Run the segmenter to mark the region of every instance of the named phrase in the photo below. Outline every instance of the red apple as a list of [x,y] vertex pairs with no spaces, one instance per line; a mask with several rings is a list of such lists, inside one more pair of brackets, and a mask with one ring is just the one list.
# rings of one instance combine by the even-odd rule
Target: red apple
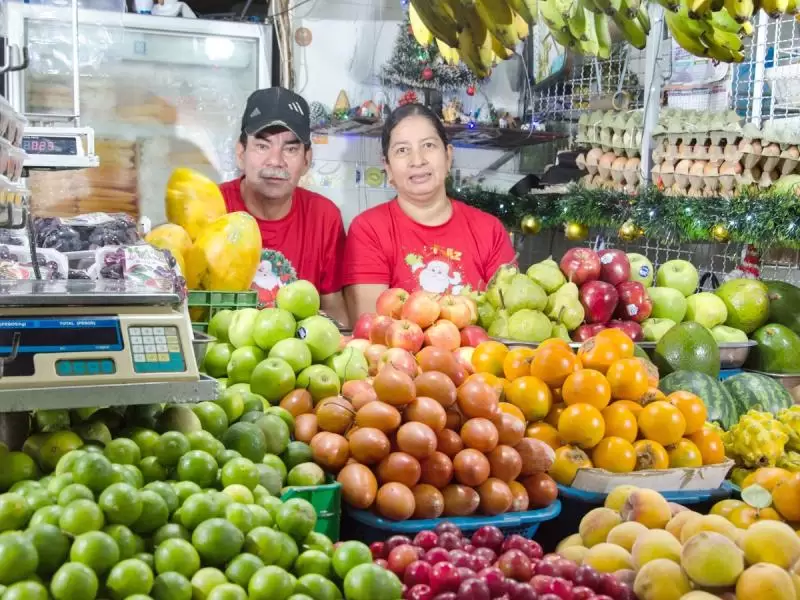
[[588,281],[580,287],[580,299],[585,311],[585,320],[589,323],[605,323],[611,318],[617,305],[619,299],[619,295],[616,288],[610,284],[602,281]]
[[394,319],[388,316],[379,315],[374,318],[370,329],[369,338],[373,344],[386,344],[386,333],[394,321]]
[[486,331],[482,327],[475,325],[470,325],[461,330],[460,334],[461,336],[461,346],[477,347],[481,343],[490,339]]
[[424,331],[424,342],[426,346],[434,346],[446,349],[452,351],[460,347],[461,343],[460,331],[456,325],[450,321],[445,319],[439,319]]
[[476,348],[470,347],[462,347],[453,351],[457,363],[466,371],[468,375],[474,374],[475,370],[471,360],[474,352]]
[[346,347],[351,347],[364,353],[371,343],[368,339],[354,338],[347,342]]
[[582,325],[575,330],[572,335],[573,340],[577,342],[583,342],[593,337],[601,331],[607,328],[605,324],[599,323],[595,324],[586,324]]
[[612,320],[608,322],[607,327],[621,330],[622,331],[635,342],[644,340],[644,334],[641,325],[635,321]]
[[376,308],[377,314],[394,318],[399,320],[403,306],[409,297],[408,292],[401,288],[389,288],[381,293],[378,298],[376,304]]
[[414,356],[408,351],[401,348],[390,348],[384,352],[380,359],[378,370],[387,364],[391,364],[393,367],[406,373],[413,379],[419,374],[419,366]]
[[567,251],[562,258],[560,264],[560,268],[568,280],[579,286],[586,282],[599,279],[601,271],[601,265],[599,257],[594,251],[588,248],[580,247],[576,247]]
[[456,302],[464,304],[469,308],[470,312],[470,325],[475,325],[478,321],[478,310],[476,301],[469,297],[461,295],[455,295],[454,298]]
[[413,353],[418,352],[422,347],[425,338],[422,329],[416,324],[407,320],[399,320],[393,322],[389,327],[386,334],[386,345],[391,348],[401,348]]
[[530,559],[521,550],[509,550],[499,557],[496,566],[504,573],[506,577],[520,581],[529,581],[533,575],[533,573]]
[[441,309],[434,296],[424,291],[418,291],[409,296],[402,308],[401,317],[414,322],[424,329],[430,327],[439,317]]
[[631,268],[629,260],[626,253],[617,249],[607,249],[599,251],[598,255],[600,259],[601,267],[600,279],[615,286],[621,283],[629,280]]
[[371,344],[364,352],[366,360],[367,359],[369,367],[369,374],[373,376],[377,374],[381,365],[381,359],[384,354],[388,350],[386,346],[382,344]]
[[360,339],[369,339],[369,337],[373,321],[378,315],[375,313],[363,313],[357,320],[353,328],[353,337]]
[[440,307],[440,318],[450,321],[460,330],[469,325],[471,321],[472,315],[468,305],[460,301],[456,300],[456,296],[446,295],[439,298],[438,303]]
[[619,297],[619,302],[615,316],[621,319],[629,319],[640,323],[649,317],[652,312],[653,304],[647,293],[646,289],[639,281],[627,281],[620,284],[616,287]]
[[431,566],[429,563],[422,560],[418,560],[408,565],[405,571],[403,579],[404,584],[409,587],[413,587],[420,584],[428,584]]

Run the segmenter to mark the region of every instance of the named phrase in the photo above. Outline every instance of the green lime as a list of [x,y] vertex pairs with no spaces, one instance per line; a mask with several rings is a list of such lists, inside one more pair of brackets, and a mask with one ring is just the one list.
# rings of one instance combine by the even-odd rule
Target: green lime
[[142,502],[142,512],[139,518],[131,525],[131,529],[135,532],[141,534],[147,534],[151,533],[168,522],[169,518],[169,508],[162,496],[155,492],[150,490],[139,490],[139,496]]
[[225,518],[240,530],[243,534],[247,534],[255,525],[255,520],[247,505],[240,503],[233,503],[225,508]]
[[208,432],[216,438],[221,437],[227,429],[229,424],[227,415],[224,409],[213,402],[208,401],[204,401],[193,406],[192,409],[199,419],[204,430]]
[[217,516],[217,505],[213,497],[208,494],[202,493],[198,493],[187,498],[180,509],[181,515],[180,514],[181,523],[187,530],[192,531],[203,522]]
[[91,452],[77,460],[72,470],[75,483],[82,484],[86,486],[95,493],[99,493],[114,481],[114,474],[111,462],[103,454],[93,454]]
[[0,495],[0,531],[4,531],[15,530],[24,528],[31,516],[33,511],[27,500],[21,494],[11,492]]
[[290,428],[282,418],[273,414],[266,414],[255,423],[261,430],[266,441],[265,452],[273,454],[279,455],[287,449],[290,439]]
[[275,454],[266,453],[263,457],[261,461],[264,464],[276,470],[281,475],[281,486],[287,481],[288,470],[286,465],[280,457]]
[[19,481],[36,479],[38,469],[34,460],[29,456],[22,452],[10,452],[4,453],[0,456],[0,490],[6,490]]
[[262,526],[253,529],[247,534],[244,547],[245,551],[256,555],[267,565],[274,565],[290,567],[299,555],[296,543],[287,535],[271,528]]
[[157,548],[154,555],[156,572],[160,574],[170,571],[178,572],[189,579],[200,567],[200,557],[196,549],[188,541],[177,538],[171,538],[161,543]]
[[32,516],[29,522],[29,527],[31,527],[43,524],[58,526],[59,521],[62,511],[62,507],[58,505],[52,505],[38,509]]
[[118,547],[121,561],[132,557],[138,552],[138,538],[129,528],[123,525],[110,525],[103,528],[103,532],[109,535],[116,543]]
[[128,559],[120,562],[111,569],[106,582],[106,587],[111,593],[114,600],[123,600],[128,597],[135,594],[148,594],[153,586],[153,574],[150,568],[143,562],[137,559]]
[[96,598],[99,585],[95,572],[85,565],[78,563],[66,563],[57,570],[50,583],[50,592],[55,600],[83,600]]
[[55,473],[59,475],[66,473],[70,473],[75,464],[78,459],[87,454],[86,450],[72,450],[61,457],[56,466]]
[[248,600],[248,596],[244,589],[238,585],[229,583],[226,583],[214,588],[208,596],[208,600]]
[[259,471],[259,485],[266,489],[269,495],[275,496],[279,496],[284,485],[284,481],[280,472],[271,466],[266,464],[258,464],[257,467]]
[[82,499],[94,501],[94,495],[88,487],[82,484],[77,483],[73,483],[65,486],[59,493],[57,499],[57,503],[61,506],[66,506],[75,500]]
[[286,600],[294,591],[296,580],[292,575],[283,569],[273,565],[262,567],[257,571],[250,580],[248,587],[249,596],[250,600]]
[[40,481],[24,480],[16,483],[7,491],[12,493],[21,494],[30,491],[40,490],[44,488]]
[[37,552],[38,560],[37,572],[40,576],[48,577],[56,571],[67,559],[70,549],[70,540],[56,525],[42,524],[29,527],[23,534],[34,546]]
[[191,580],[193,592],[192,600],[207,600],[208,596],[213,589],[228,582],[222,571],[212,567],[207,567],[201,569],[195,573]]
[[61,516],[59,520],[59,527],[66,533],[75,536],[91,531],[96,531],[102,529],[104,522],[104,516],[102,511],[99,506],[92,501],[85,499],[78,499],[71,502],[63,508]]
[[287,599],[290,600],[316,600],[310,596],[306,594],[296,593],[294,594]]
[[[98,443],[88,443],[82,448],[89,454],[99,454],[103,456],[104,444]],[[110,442],[110,435],[109,440]]]
[[7,585],[25,579],[33,574],[38,566],[38,556],[35,545],[28,537],[17,533],[10,533],[0,536],[0,584]]
[[333,542],[324,534],[317,532],[311,532],[302,543],[303,550],[319,550],[328,556],[332,556],[334,549]]
[[203,491],[196,483],[189,481],[182,481],[178,482],[174,482],[171,484],[177,495],[181,506],[189,496]]
[[222,468],[221,477],[222,485],[226,487],[235,484],[239,484],[244,486],[251,490],[258,484],[260,479],[258,470],[253,462],[245,458],[234,458],[226,463]]
[[244,543],[244,534],[235,526],[227,520],[219,518],[214,518],[200,524],[194,531],[192,535],[192,544],[200,554],[205,564],[214,565],[222,565],[228,562],[240,552]]
[[143,562],[152,570],[154,570],[155,566],[154,556],[152,554],[145,552],[141,552],[134,555],[133,558],[139,560]]
[[77,536],[73,542],[70,552],[70,561],[84,564],[93,569],[99,577],[104,574],[120,561],[120,551],[115,541],[109,534],[99,531],[92,531]]
[[254,495],[248,488],[243,485],[237,484],[233,484],[226,487],[223,491],[223,493],[231,498],[236,502],[244,504],[250,504],[254,503]]
[[241,393],[233,388],[226,388],[214,403],[224,410],[229,424],[235,423],[242,415],[244,411],[244,401]]
[[177,470],[178,478],[183,481],[193,481],[203,488],[212,486],[216,481],[218,466],[213,456],[206,452],[199,450],[192,450],[183,455],[179,460]]
[[342,600],[342,594],[333,582],[328,579],[324,576],[317,573],[309,573],[299,576],[296,587],[296,592],[306,594],[311,597],[318,600]]
[[188,531],[185,527],[177,523],[167,523],[154,532],[152,540],[153,547],[157,548],[160,544],[169,539],[182,539],[190,542],[191,537]]
[[267,414],[276,416],[282,419],[287,426],[289,430],[290,434],[295,431],[295,420],[293,415],[287,410],[279,406],[271,406],[265,409],[265,413]]
[[326,554],[319,550],[306,550],[298,557],[293,568],[293,572],[299,577],[307,574],[314,573],[329,578],[331,574],[331,558]]
[[332,565],[336,573],[340,578],[344,579],[351,569],[362,564],[372,563],[373,559],[370,549],[366,544],[356,541],[347,541],[342,543],[334,550],[332,558]]
[[130,438],[136,443],[139,448],[141,457],[143,458],[155,455],[155,449],[161,436],[157,432],[152,429],[140,428],[135,428],[132,432]]
[[22,492],[21,493],[30,509],[31,514],[32,513],[41,508],[54,504],[53,497],[44,489],[33,489]]
[[345,597],[349,600],[371,600],[375,598],[383,598],[395,600],[402,598],[402,584],[396,575],[390,571],[370,562],[370,563],[357,565],[349,571],[344,581],[343,589]]
[[226,448],[235,450],[240,453],[243,457],[247,458],[254,462],[259,462],[263,457],[266,450],[266,441],[263,433],[259,426],[253,423],[243,423],[239,422],[232,425],[223,436],[222,440]]
[[310,532],[315,529],[317,518],[316,511],[311,503],[301,498],[292,498],[283,503],[276,513],[276,523],[280,530],[290,535],[296,540],[304,540]]
[[126,464],[125,465],[115,464],[112,467],[117,475],[118,476],[116,482],[129,484],[136,489],[139,489],[144,486],[145,481],[144,476],[138,466]]
[[278,509],[284,504],[277,496],[271,495],[273,496],[268,496],[262,500],[261,505],[268,510],[273,520],[275,519]]
[[274,520],[269,511],[261,505],[255,504],[250,504],[248,508],[253,517],[253,528],[262,526],[267,527],[272,527],[274,524]]
[[[74,428],[75,432],[83,438],[85,445],[83,448],[88,452],[96,451],[102,454],[102,449],[112,438],[111,430],[108,424],[99,420],[88,423],[83,423]],[[109,423],[113,417],[107,413],[104,415],[109,417]]]
[[250,553],[241,553],[230,562],[225,572],[227,579],[245,588],[247,588],[249,582],[255,572],[264,566],[260,558]]
[[178,573],[172,572],[166,572],[159,575],[155,578],[151,594],[153,600],[192,600],[192,586],[189,579]]
[[147,484],[143,489],[155,492],[161,496],[167,504],[169,512],[170,513],[174,512],[179,506],[179,499],[177,494],[171,484],[161,481],[155,481]]
[[47,485],[47,491],[52,497],[57,499],[61,491],[67,486],[74,482],[74,478],[71,472],[59,475],[54,475],[49,481]]
[[257,484],[253,490],[254,503],[259,503],[263,501],[263,500],[271,495],[267,489],[263,485]]
[[253,412],[264,412],[269,406],[269,404],[263,396],[250,392],[245,392],[242,394],[244,405],[244,413]]
[[39,449],[38,459],[43,468],[47,471],[53,471],[62,457],[69,452],[77,449],[83,446],[84,442],[77,434],[72,431],[67,430],[55,432],[49,435]]
[[238,422],[254,423],[260,419],[263,415],[263,409],[258,411],[245,411],[243,415],[239,418]]
[[116,438],[107,444],[104,450],[104,454],[112,463],[136,465],[141,461],[141,451],[139,447],[133,440],[126,438]]
[[49,595],[46,587],[39,582],[31,581],[26,581],[22,582],[18,582],[8,587],[2,597],[5,600],[49,600]]
[[237,458],[241,458],[241,454],[234,450],[226,449],[217,456],[218,465],[223,466],[232,459]]
[[167,469],[158,460],[156,456],[149,456],[142,459],[139,465],[139,469],[141,472],[145,482],[160,481],[166,480],[168,476]]
[[288,486],[297,486],[301,487],[321,485],[325,483],[325,474],[321,467],[312,462],[308,462],[297,465],[290,470],[287,479]]
[[177,431],[168,431],[161,435],[158,442],[155,447],[155,456],[160,464],[166,467],[172,467],[178,464],[179,459],[185,454],[191,450],[191,445],[188,438],[184,434]]
[[312,451],[309,445],[300,441],[291,441],[288,445],[285,451],[281,454],[280,458],[288,470],[290,470],[300,464],[312,462],[313,460],[313,456]]
[[100,495],[98,503],[103,512],[108,523],[116,524],[131,525],[142,515],[143,509],[143,504],[138,491],[131,485],[124,483],[115,483],[104,490]]

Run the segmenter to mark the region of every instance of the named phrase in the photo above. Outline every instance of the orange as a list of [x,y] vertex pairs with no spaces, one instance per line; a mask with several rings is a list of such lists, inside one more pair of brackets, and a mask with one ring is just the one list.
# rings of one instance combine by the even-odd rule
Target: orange
[[665,448],[659,443],[649,440],[640,440],[634,443],[637,459],[635,470],[665,469],[669,467],[669,457]]
[[665,401],[656,401],[645,406],[637,418],[641,437],[658,442],[663,446],[675,444],[683,437],[686,427],[686,421],[682,414],[677,408]]
[[530,374],[540,378],[550,387],[554,389],[561,388],[568,376],[581,368],[580,360],[569,348],[565,349],[558,345],[552,344],[544,348],[539,347],[531,363]]
[[517,347],[509,351],[506,355],[503,362],[503,373],[508,380],[512,380],[530,374],[530,365],[535,352],[532,348],[524,347]]
[[558,426],[558,420],[561,413],[567,405],[563,403],[552,404],[551,410],[548,413],[544,420],[544,422],[556,427]]
[[686,429],[685,434],[688,435],[698,432],[704,428],[707,417],[707,409],[702,399],[691,392],[683,391],[677,391],[667,395],[667,401],[680,410],[686,421]]
[[762,467],[746,476],[742,482],[741,487],[743,489],[752,485],[757,484],[771,492],[780,481],[791,477],[792,473],[785,469],[776,467]]
[[785,519],[789,521],[800,521],[800,473],[793,473],[790,477],[783,479],[776,484],[772,491],[773,506],[780,514]]
[[511,382],[506,393],[506,399],[512,404],[521,410],[527,421],[537,421],[543,419],[548,413],[552,406],[552,395],[548,386],[539,378],[532,376],[523,376]]
[[737,527],[741,529],[746,529],[757,522],[765,520],[773,520],[782,521],[779,513],[774,509],[770,507],[759,510],[748,505],[744,505],[733,510],[727,518]]
[[686,437],[695,444],[700,451],[702,457],[703,465],[719,464],[725,460],[725,451],[721,435],[712,429],[704,427],[692,434]]
[[650,387],[657,387],[660,379],[658,370],[656,366],[650,361],[640,357],[636,358],[642,363],[646,370],[648,375],[648,383]]
[[637,402],[629,400],[619,400],[611,403],[609,406],[618,406],[623,407],[630,411],[638,420],[639,413],[643,410],[643,406]]
[[623,358],[617,347],[611,340],[600,338],[598,333],[598,335],[584,342],[579,349],[577,355],[584,367],[589,369],[593,369],[605,374],[612,363],[617,360]]
[[523,413],[519,408],[508,402],[501,402],[497,405],[500,411],[510,414],[518,419],[524,423],[527,422]]
[[681,438],[678,442],[668,450],[670,468],[697,468],[703,466],[703,461],[701,453],[698,447],[691,441],[685,438]]
[[611,364],[606,374],[611,390],[612,399],[620,399],[639,400],[647,391],[649,386],[647,372],[644,366],[640,360],[636,358],[619,359]]
[[555,452],[555,457],[552,465],[547,473],[558,483],[564,485],[571,485],[577,474],[578,469],[583,468],[592,468],[593,465],[587,454],[582,450],[573,446],[567,445],[558,448]]
[[489,373],[476,373],[469,376],[467,380],[473,379],[481,381],[492,387],[496,392],[499,399],[502,399],[505,391],[505,383],[507,380],[499,376]]
[[558,428],[559,436],[566,444],[573,444],[588,450],[598,444],[605,434],[605,423],[599,410],[590,404],[578,403],[569,406],[560,414]]
[[587,403],[600,410],[604,409],[609,404],[611,397],[611,387],[605,376],[599,371],[591,369],[582,369],[570,375],[564,383],[561,393],[565,403],[569,405],[580,403]]
[[648,404],[659,400],[666,401],[666,397],[662,391],[656,387],[651,386],[643,396],[637,401],[641,406],[645,406]]
[[530,438],[537,439],[549,445],[555,450],[562,446],[557,429],[552,425],[542,422],[533,423],[527,427],[525,436]]
[[628,473],[634,470],[636,463],[636,453],[632,444],[627,440],[617,437],[606,437],[599,442],[594,448],[591,455],[592,462],[596,468],[601,468],[614,473]]
[[609,328],[601,331],[595,336],[598,340],[607,341],[613,344],[616,348],[620,358],[633,358],[635,346],[632,339],[620,329]]
[[613,436],[621,438],[631,443],[635,442],[638,432],[638,428],[636,416],[629,410],[625,406],[621,406],[617,403],[613,403],[601,411],[606,427],[605,435],[609,437]]
[[504,373],[503,368],[504,360],[509,351],[508,347],[499,342],[493,341],[485,341],[478,345],[473,353],[471,361],[476,373],[490,373],[498,377],[502,377]]
[[573,351],[569,344],[566,340],[559,338],[550,338],[542,342],[541,342],[537,348],[537,352],[543,349],[546,349],[552,347],[560,349],[568,352],[573,353]]

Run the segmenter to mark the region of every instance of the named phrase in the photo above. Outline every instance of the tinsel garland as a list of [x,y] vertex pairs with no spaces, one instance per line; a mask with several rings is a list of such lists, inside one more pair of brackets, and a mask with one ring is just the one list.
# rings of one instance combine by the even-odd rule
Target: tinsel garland
[[450,196],[498,217],[510,230],[519,230],[523,218],[531,214],[541,220],[542,229],[562,228],[567,222],[580,223],[594,228],[617,229],[629,220],[640,229],[645,237],[670,242],[704,242],[719,241],[718,231],[724,230],[732,241],[764,246],[800,248],[800,196],[764,192],[742,193],[734,197],[701,198],[669,196],[652,186],[643,189],[635,195],[606,190],[588,189],[573,183],[564,194],[530,194],[520,197],[485,189],[466,186],[450,188]]

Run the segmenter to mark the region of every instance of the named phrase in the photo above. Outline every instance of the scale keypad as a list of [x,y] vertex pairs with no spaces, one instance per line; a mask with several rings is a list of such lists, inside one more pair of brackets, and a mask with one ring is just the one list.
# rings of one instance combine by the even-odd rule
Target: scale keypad
[[130,326],[128,332],[133,360],[134,370],[141,373],[168,372],[181,372],[186,370],[177,327],[172,326],[160,327]]

